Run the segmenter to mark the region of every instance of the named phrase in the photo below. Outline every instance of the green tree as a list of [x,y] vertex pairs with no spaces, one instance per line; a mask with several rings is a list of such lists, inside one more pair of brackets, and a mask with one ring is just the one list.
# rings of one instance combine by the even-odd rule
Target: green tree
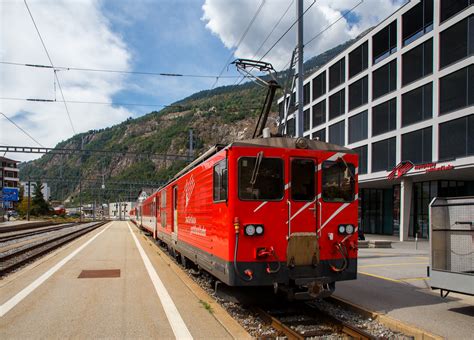
[[36,216],[48,214],[50,210],[50,206],[49,205],[45,200],[42,191],[43,187],[42,183],[38,181],[34,184],[34,188],[32,201],[31,214]]

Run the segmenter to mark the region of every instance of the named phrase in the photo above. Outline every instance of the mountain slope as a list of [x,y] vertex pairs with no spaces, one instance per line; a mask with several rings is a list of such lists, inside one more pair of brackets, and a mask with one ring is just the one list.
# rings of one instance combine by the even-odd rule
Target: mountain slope
[[[250,137],[253,132],[255,122],[263,104],[266,90],[248,81],[242,85],[226,86],[198,92],[158,112],[155,111],[136,119],[129,119],[117,125],[76,135],[65,141],[58,143],[57,148],[80,149],[82,143],[84,150],[102,150],[115,151],[121,153],[74,153],[69,155],[47,154],[38,159],[21,165],[21,180],[31,180],[42,179],[49,184],[52,190],[52,199],[77,201],[79,188],[82,188],[81,196],[84,202],[99,201],[120,197],[124,199],[134,198],[138,191],[143,187],[149,186],[156,187],[165,181],[186,164],[185,160],[172,161],[151,154],[188,155],[189,129],[193,129],[195,154],[201,153],[216,143],[226,144],[236,140]],[[354,39],[312,58],[305,63],[305,74],[310,74],[333,58],[358,39]],[[276,111],[269,117],[269,124],[275,128]],[[103,182],[106,189],[100,189]],[[82,178],[81,185],[78,178]]]

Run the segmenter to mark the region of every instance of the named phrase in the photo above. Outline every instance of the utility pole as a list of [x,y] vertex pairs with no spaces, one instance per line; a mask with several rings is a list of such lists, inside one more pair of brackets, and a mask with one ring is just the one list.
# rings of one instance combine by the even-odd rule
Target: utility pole
[[189,131],[189,157],[190,161],[192,160],[194,151],[193,131],[191,128]]
[[296,116],[296,137],[303,137],[303,82],[304,78],[303,61],[303,0],[297,0],[297,16],[298,20],[297,31],[297,71],[298,75],[297,86],[297,96],[298,108]]
[[27,210],[27,220],[30,221],[30,213],[31,197],[31,181],[28,181],[28,193]]
[[82,154],[84,140],[82,135],[81,140],[81,146],[80,165],[80,181],[79,185],[80,207],[80,222],[82,222],[82,168],[83,152]]

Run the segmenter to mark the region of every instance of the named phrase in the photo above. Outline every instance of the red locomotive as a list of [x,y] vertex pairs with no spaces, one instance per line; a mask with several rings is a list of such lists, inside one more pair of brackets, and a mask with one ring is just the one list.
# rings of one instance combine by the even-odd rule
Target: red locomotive
[[183,259],[193,262],[226,284],[232,286],[272,286],[282,288],[296,297],[333,292],[336,281],[355,279],[357,266],[357,219],[358,213],[357,156],[352,150],[336,145],[300,138],[275,137],[253,139],[236,142],[224,147],[216,146],[178,173],[175,178],[148,198],[131,213],[132,219],[168,246],[172,251]]
[[[258,78],[269,90],[252,139],[235,142],[226,146],[216,146],[188,165],[169,182],[135,208],[130,215],[134,222],[153,233],[153,237],[163,242],[184,263],[191,261],[229,286],[270,286],[287,292],[290,298],[305,298],[328,295],[334,290],[336,281],[355,279],[357,274],[358,172],[358,155],[353,151],[341,146],[304,138],[272,137],[264,128],[275,92],[278,86],[275,80],[267,82]],[[240,71],[255,68],[261,71],[273,71],[269,63],[237,59],[236,64]],[[264,134],[269,138],[255,138]]]

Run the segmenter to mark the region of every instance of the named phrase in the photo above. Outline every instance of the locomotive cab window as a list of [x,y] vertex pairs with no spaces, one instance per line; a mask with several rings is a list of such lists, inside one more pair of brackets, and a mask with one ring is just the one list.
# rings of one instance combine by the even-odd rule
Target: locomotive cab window
[[315,194],[315,164],[313,160],[309,159],[294,159],[291,163],[291,196],[293,200],[298,201],[313,201]]
[[216,164],[214,167],[213,176],[213,198],[214,202],[219,202],[226,201],[227,199],[228,182],[227,178],[227,160],[225,159]]
[[355,170],[353,164],[348,164],[341,159],[340,161],[329,161],[323,162],[322,171],[322,197],[325,202],[350,202],[354,200],[355,186]]
[[238,160],[238,172],[239,176],[238,180],[238,195],[241,200],[282,200],[284,191],[283,172],[283,160],[278,158],[263,158],[263,152],[260,152],[257,157],[243,157]]

